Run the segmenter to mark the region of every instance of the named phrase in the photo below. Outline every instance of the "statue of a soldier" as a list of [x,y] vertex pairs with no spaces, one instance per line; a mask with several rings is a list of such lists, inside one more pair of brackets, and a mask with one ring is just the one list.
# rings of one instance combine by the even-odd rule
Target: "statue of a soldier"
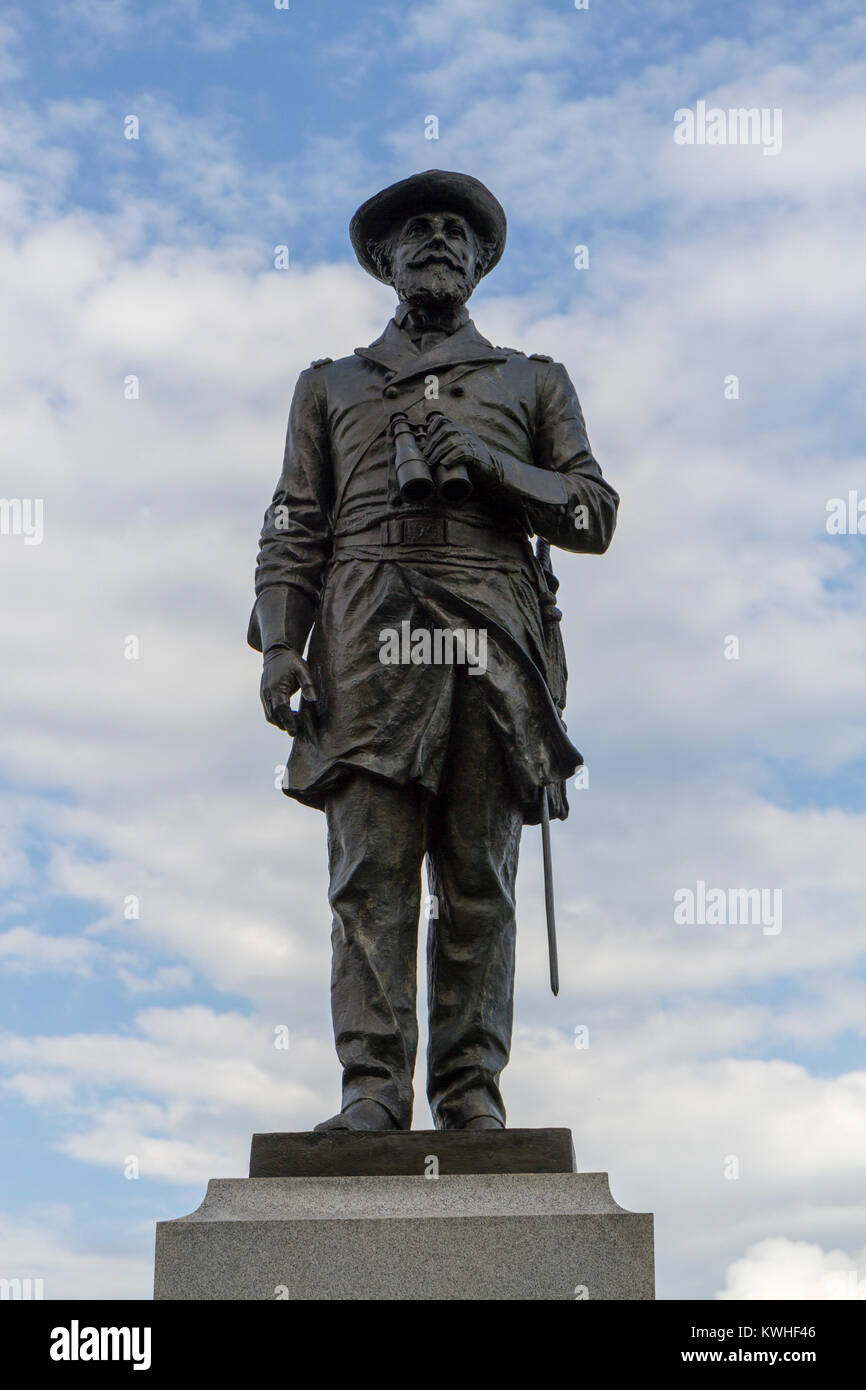
[[540,823],[543,796],[554,819],[568,815],[564,784],[582,762],[562,723],[566,676],[553,575],[532,551],[529,536],[571,552],[604,553],[614,531],[618,500],[591,453],[578,400],[564,366],[546,357],[493,346],[477,332],[464,304],[503,252],[507,225],[502,207],[485,186],[469,175],[431,170],[401,181],[368,200],[351,220],[351,241],[363,269],[395,289],[400,303],[378,340],[337,361],[318,361],[300,375],[291,407],[283,468],[262,532],[249,642],[265,655],[261,694],[267,719],[294,737],[284,783],[285,794],[326,812],[333,924],[331,997],[336,1049],[343,1068],[342,1113],[318,1128],[381,1130],[411,1128],[417,1036],[416,965],[422,862],[427,856],[430,905],[428,936],[429,1032],[427,1093],[437,1128],[502,1129],[506,1115],[498,1083],[511,1043],[515,941],[515,879],[522,826]]

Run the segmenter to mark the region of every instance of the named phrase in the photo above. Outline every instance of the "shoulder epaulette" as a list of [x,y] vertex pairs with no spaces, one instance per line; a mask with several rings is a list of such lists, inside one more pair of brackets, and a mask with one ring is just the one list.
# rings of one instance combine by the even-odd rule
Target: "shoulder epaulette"
[[505,346],[498,346],[494,349],[499,352],[504,352],[524,356],[527,355],[520,350]]
[[313,369],[320,368],[326,365],[330,365],[335,360],[329,357],[323,357],[325,358],[317,359],[311,362],[310,367]]
[[531,361],[532,360],[548,363],[554,362],[554,358],[552,356],[540,353],[533,353],[529,355]]

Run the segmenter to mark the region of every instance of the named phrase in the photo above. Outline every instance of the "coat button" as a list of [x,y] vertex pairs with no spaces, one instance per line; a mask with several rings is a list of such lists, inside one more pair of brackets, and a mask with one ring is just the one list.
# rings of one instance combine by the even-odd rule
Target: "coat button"
[[399,394],[398,388],[393,386],[387,386],[383,392],[384,397],[391,399],[396,398]]
[[385,372],[384,381],[388,382],[392,381],[396,373],[391,370]]
[[450,388],[450,394],[454,396],[463,396],[465,393],[465,389],[462,385],[456,384]]

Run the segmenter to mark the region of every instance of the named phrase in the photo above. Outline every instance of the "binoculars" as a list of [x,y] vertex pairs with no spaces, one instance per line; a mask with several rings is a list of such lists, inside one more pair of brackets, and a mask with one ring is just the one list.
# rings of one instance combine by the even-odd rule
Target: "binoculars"
[[[425,426],[413,426],[404,412],[397,412],[391,417],[390,425],[395,451],[395,466],[398,486],[403,501],[413,503],[427,501],[436,491],[444,502],[454,505],[463,504],[472,493],[472,484],[465,461],[459,459],[447,465],[439,465],[432,475],[419,443],[426,432]],[[427,416],[428,422],[441,415],[442,411],[430,411]]]

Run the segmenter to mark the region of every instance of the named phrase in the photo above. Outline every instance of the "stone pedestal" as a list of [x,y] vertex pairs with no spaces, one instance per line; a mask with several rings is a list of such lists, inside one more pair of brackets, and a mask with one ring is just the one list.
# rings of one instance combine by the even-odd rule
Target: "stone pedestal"
[[[450,1134],[417,1132],[407,1135],[291,1135],[254,1137],[251,1167],[285,1174],[210,1181],[203,1204],[191,1216],[157,1224],[155,1298],[178,1300],[513,1300],[536,1299],[644,1300],[654,1298],[652,1215],[626,1212],[611,1197],[606,1173],[574,1173],[568,1131],[506,1131]],[[507,1172],[510,1144],[513,1166],[527,1162],[534,1147],[540,1171]],[[482,1171],[455,1171],[481,1163]],[[318,1162],[325,1175],[308,1172]],[[350,1171],[373,1166],[374,1174]]]

